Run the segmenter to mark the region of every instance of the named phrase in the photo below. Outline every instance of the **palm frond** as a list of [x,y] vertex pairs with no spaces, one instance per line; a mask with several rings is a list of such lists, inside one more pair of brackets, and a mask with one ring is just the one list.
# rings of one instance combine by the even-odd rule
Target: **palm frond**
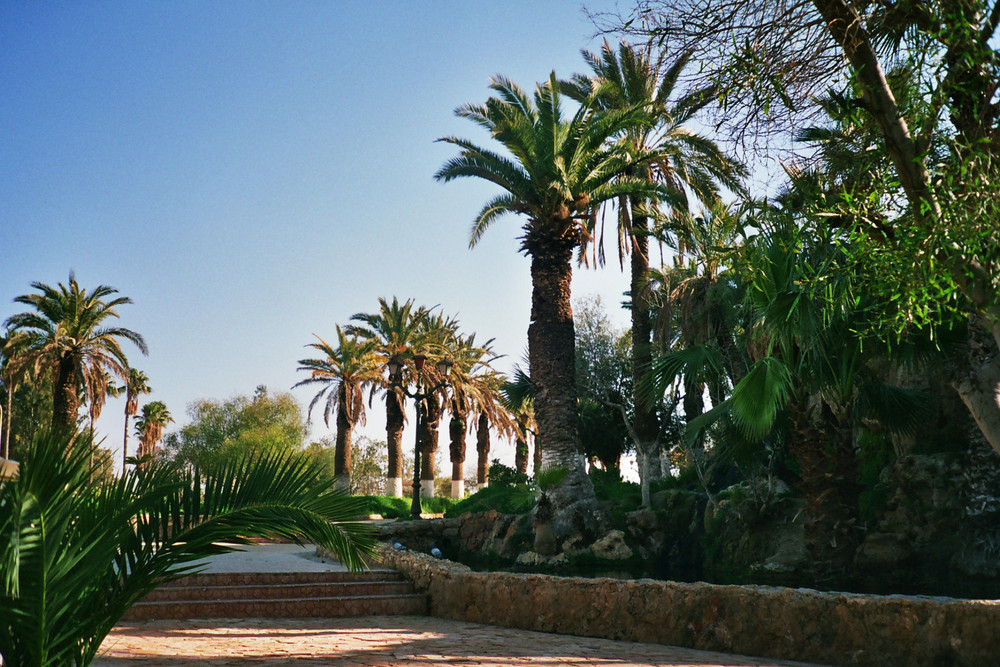
[[730,400],[730,413],[736,425],[749,439],[758,440],[763,439],[772,429],[779,411],[786,406],[792,391],[793,381],[791,371],[783,361],[774,357],[767,357],[757,362],[734,388]]

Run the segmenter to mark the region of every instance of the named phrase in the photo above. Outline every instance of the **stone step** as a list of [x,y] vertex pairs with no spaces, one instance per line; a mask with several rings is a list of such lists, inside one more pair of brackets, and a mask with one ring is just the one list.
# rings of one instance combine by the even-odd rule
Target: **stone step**
[[376,570],[360,573],[341,571],[288,573],[284,572],[248,572],[206,573],[189,576],[158,588],[130,608],[122,618],[125,620],[204,618],[289,617],[333,617],[375,615],[422,615],[427,613],[426,596],[414,593],[413,585],[399,573],[391,570]]
[[132,606],[122,618],[126,620],[174,619],[181,618],[318,617],[341,617],[383,615],[425,615],[427,611],[426,596],[418,594],[384,595],[290,598],[280,598],[264,600],[242,599],[161,601],[157,602],[141,601]]
[[309,583],[366,582],[403,582],[407,581],[398,571],[381,569],[363,572],[335,571],[305,572],[223,572],[194,574],[164,585],[160,588],[214,586],[279,585],[289,585]]
[[164,586],[149,593],[143,600],[145,602],[244,599],[256,599],[260,600],[290,598],[371,596],[376,595],[404,595],[414,592],[411,582],[400,580],[398,581],[341,581],[323,582],[233,585],[221,584],[210,585]]

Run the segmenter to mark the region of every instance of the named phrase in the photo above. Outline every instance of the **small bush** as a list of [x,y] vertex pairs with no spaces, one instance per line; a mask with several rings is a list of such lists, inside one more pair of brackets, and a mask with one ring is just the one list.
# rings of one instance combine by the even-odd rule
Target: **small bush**
[[509,488],[519,486],[533,487],[533,481],[531,477],[501,463],[497,460],[493,460],[490,466],[488,476],[490,488],[500,487],[501,488]]
[[455,504],[444,514],[449,517],[458,516],[467,512],[479,513],[494,510],[504,514],[523,514],[529,512],[534,506],[536,497],[534,491],[529,489],[527,485],[511,486],[494,486],[491,479],[491,485]]
[[608,471],[592,468],[590,475],[598,500],[611,503],[614,510],[625,512],[637,509],[641,503],[641,489],[637,483],[624,481],[618,471]]

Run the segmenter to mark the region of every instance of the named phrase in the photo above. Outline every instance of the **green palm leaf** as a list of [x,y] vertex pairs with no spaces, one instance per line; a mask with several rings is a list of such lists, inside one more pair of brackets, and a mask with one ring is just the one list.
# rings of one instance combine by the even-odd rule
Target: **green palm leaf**
[[765,437],[774,425],[778,412],[786,406],[793,387],[793,380],[791,371],[783,361],[775,357],[767,357],[757,362],[734,388],[730,400],[730,413],[736,425],[749,439],[759,440]]
[[0,595],[0,652],[6,665],[89,665],[105,636],[129,606],[157,586],[198,570],[203,557],[231,550],[225,543],[244,543],[251,537],[281,536],[298,542],[311,541],[332,549],[352,569],[361,568],[373,542],[366,526],[350,520],[363,512],[363,501],[336,493],[319,465],[302,456],[288,453],[255,454],[206,472],[179,470],[170,464],[153,462],[114,481],[102,481],[89,466],[91,443],[83,434],[71,437],[63,433],[38,435],[24,453],[19,478],[0,485],[0,563],[3,573]]

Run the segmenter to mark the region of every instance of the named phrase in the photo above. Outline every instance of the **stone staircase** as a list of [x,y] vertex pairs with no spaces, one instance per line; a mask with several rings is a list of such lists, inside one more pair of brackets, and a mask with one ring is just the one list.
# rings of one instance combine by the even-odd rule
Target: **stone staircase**
[[427,611],[426,596],[414,592],[413,585],[399,573],[391,570],[375,570],[363,573],[354,573],[343,571],[259,573],[237,572],[208,573],[193,575],[156,589],[127,611],[122,620],[176,619],[184,618],[311,617],[334,617],[380,615],[424,615]]

